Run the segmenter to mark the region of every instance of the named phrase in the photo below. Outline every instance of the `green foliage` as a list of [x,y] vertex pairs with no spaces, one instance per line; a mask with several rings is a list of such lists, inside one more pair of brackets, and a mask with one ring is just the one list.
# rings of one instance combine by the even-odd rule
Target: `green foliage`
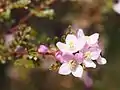
[[[6,20],[11,19],[11,10],[13,9],[24,8],[28,11],[30,11],[30,13],[38,17],[50,17],[48,18],[52,19],[54,14],[54,10],[52,9],[46,8],[48,9],[41,10],[38,6],[36,7],[32,7],[32,8],[27,5],[33,4],[32,5],[32,6],[36,6],[30,1],[32,0],[18,0],[13,2],[8,0],[6,0],[5,6],[6,5],[4,8],[1,9],[4,10],[0,12],[0,21],[2,21]],[[49,1],[47,2],[48,1],[44,1],[49,4],[50,2]],[[42,2],[41,4],[39,1],[40,5],[44,3]],[[3,4],[4,6],[4,3]]]
[[52,9],[48,9],[40,11],[42,10],[40,10],[30,9],[31,13],[38,17],[50,17],[48,18],[52,19],[54,14],[54,10]]
[[7,19],[11,18],[10,17],[11,11],[11,9],[6,9],[5,11],[0,14],[0,18]]
[[105,13],[110,12],[112,10],[113,4],[113,0],[107,0],[109,1],[105,2],[105,4],[103,8],[102,7],[102,12]]
[[[37,52],[37,44],[38,44],[37,40],[35,40],[36,33],[34,29],[29,26],[25,24],[20,24],[15,27],[16,30],[18,30],[13,33],[14,39],[15,40],[12,40],[10,44],[6,46],[5,44],[5,40],[3,38],[5,37],[1,37],[0,46],[1,51],[0,52],[0,59],[1,63],[3,63],[10,62],[10,61],[14,63],[15,66],[23,66],[27,68],[32,67],[32,69],[35,65],[39,65],[39,56]],[[11,10],[15,8],[17,9],[18,8],[25,8],[25,10],[29,10],[30,12],[29,14],[39,17],[47,17],[51,19],[52,19],[54,14],[54,10],[52,9],[47,8],[43,9],[42,10],[37,7],[39,6],[35,7],[33,7],[31,8],[27,6],[32,3],[31,0],[18,0],[13,2],[11,1],[9,1],[3,9],[3,10],[0,14],[0,21],[4,23],[8,23],[6,22],[10,21],[11,17]],[[50,2],[46,2],[45,0],[45,4],[46,3],[49,4],[50,4]],[[27,57],[25,58],[24,59],[24,54]],[[44,2],[39,3],[42,4],[44,3]]]
[[34,68],[36,66],[34,65],[32,60],[28,60],[23,58],[20,59],[17,59],[14,63],[15,66],[21,66],[25,68]]
[[[7,46],[6,47],[5,42],[1,37],[0,44],[0,59],[1,63],[4,63],[10,61],[15,62],[14,65],[18,65],[20,66],[22,65],[27,68],[32,67],[32,68],[34,67],[34,63],[33,61],[37,60],[38,58],[36,50],[37,50],[37,47],[35,45],[35,40],[34,42],[35,36],[35,32],[31,27],[24,24],[22,24],[18,26],[18,30],[14,33],[14,38],[16,38],[12,41],[11,41],[12,43]],[[28,56],[29,55],[33,56],[34,55],[37,59],[33,60],[27,58]]]
[[30,1],[32,0],[19,0],[11,4],[11,7],[14,8],[21,8],[25,7],[32,2]]

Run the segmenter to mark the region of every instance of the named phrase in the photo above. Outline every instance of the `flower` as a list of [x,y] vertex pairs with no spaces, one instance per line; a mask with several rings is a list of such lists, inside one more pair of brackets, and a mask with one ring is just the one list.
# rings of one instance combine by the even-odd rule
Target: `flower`
[[100,52],[101,54],[101,49],[98,44],[98,42],[99,34],[97,33],[93,34],[89,36],[85,36],[82,30],[83,29],[79,29],[77,33],[77,37],[80,38],[85,38],[86,39],[86,43],[84,47],[81,51],[79,51],[78,55],[82,53],[83,53],[83,59],[82,57],[83,61],[82,59],[84,65],[86,66],[84,67],[91,67],[96,68],[96,64],[91,60],[97,60],[97,63],[100,64],[105,64],[106,63],[106,59],[101,57]]
[[77,38],[76,36],[72,34],[68,34],[65,41],[67,43],[57,42],[56,46],[58,47],[60,51],[65,52],[74,53],[80,50],[84,47],[85,43],[85,40],[81,38]]
[[79,29],[76,36],[71,34],[68,34],[65,41],[67,42],[65,44],[60,42],[59,42],[56,44],[57,46],[60,50],[61,51],[56,52],[55,56],[58,61],[60,61],[62,64],[59,69],[59,74],[66,75],[70,74],[71,73],[76,77],[77,77],[81,78],[83,74],[83,67],[81,65],[82,63],[85,67],[89,67],[96,68],[96,64],[92,61],[95,60],[96,60],[98,64],[105,64],[107,62],[105,58],[101,57],[100,52],[101,54],[101,48],[100,48],[98,43],[99,35],[98,33],[93,34],[89,36],[85,36],[82,30],[83,29]]
[[73,54],[67,53],[66,53],[63,55],[64,63],[60,66],[59,71],[58,73],[64,75],[69,75],[71,73],[76,77],[82,77],[83,71],[83,69],[81,65],[80,66],[81,63],[76,61],[76,60]]
[[14,40],[15,39],[13,34],[7,34],[4,36],[5,42],[5,46],[8,47],[11,45]]
[[86,67],[91,67],[96,68],[96,64],[91,60],[94,60],[98,59],[99,55],[100,57],[101,50],[98,45],[98,44],[91,46],[87,46],[85,47],[83,52],[84,54],[84,61],[83,62]]
[[38,49],[39,54],[40,53],[43,53],[44,54],[48,52],[48,47],[47,47],[44,45],[40,45]]
[[87,41],[85,42],[90,46],[94,45],[94,44],[98,43],[99,34],[97,33],[95,33],[89,36],[85,36],[83,30],[81,29],[79,29],[77,33],[77,38],[83,38]]
[[115,4],[113,4],[113,9],[116,13],[120,14],[120,0],[117,0],[119,1]]
[[99,47],[97,43],[96,45],[85,47],[83,51],[83,64],[87,67],[91,67],[96,68],[96,64],[91,60],[96,60],[98,64],[102,65],[107,63],[106,59],[104,58],[100,55],[101,51],[100,47]]

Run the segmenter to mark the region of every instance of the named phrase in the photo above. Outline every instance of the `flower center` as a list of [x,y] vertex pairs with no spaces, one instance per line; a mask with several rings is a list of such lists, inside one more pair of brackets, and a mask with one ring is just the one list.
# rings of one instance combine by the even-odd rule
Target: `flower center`
[[74,48],[74,44],[72,41],[70,42],[69,43],[70,48]]
[[75,70],[78,64],[75,62],[77,61],[71,60],[69,62],[70,69],[73,71]]
[[84,57],[87,59],[91,58],[91,52],[89,51],[87,52],[85,52]]
[[89,36],[85,36],[86,40],[90,39],[89,38]]

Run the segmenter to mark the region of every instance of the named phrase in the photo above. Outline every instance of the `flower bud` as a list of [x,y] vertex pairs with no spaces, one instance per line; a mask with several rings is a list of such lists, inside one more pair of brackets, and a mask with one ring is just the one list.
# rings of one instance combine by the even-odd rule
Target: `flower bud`
[[40,53],[43,53],[44,54],[48,52],[48,47],[47,47],[44,45],[40,45],[38,49],[39,54]]
[[61,51],[57,51],[55,55],[56,59],[62,63],[64,62],[62,55],[62,52]]

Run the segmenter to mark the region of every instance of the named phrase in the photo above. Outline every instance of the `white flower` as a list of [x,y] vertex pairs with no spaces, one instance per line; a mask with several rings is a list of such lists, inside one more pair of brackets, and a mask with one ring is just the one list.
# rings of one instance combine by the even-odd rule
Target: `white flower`
[[92,45],[98,43],[99,34],[97,33],[95,33],[89,36],[85,36],[83,30],[81,29],[79,29],[77,33],[77,37],[80,38],[85,38],[86,42],[88,45]]
[[118,3],[114,4],[113,5],[113,10],[119,14],[120,14],[120,0],[118,0]]
[[68,34],[65,41],[67,43],[57,42],[56,46],[61,50],[59,51],[65,52],[74,53],[80,50],[84,47],[85,43],[85,40],[83,38],[79,38],[79,40],[75,35],[71,34]]
[[78,77],[82,77],[83,71],[83,70],[82,66],[72,60],[71,61],[64,63],[60,66],[59,70],[59,74],[65,75],[69,75],[71,73],[74,75],[72,76]]

